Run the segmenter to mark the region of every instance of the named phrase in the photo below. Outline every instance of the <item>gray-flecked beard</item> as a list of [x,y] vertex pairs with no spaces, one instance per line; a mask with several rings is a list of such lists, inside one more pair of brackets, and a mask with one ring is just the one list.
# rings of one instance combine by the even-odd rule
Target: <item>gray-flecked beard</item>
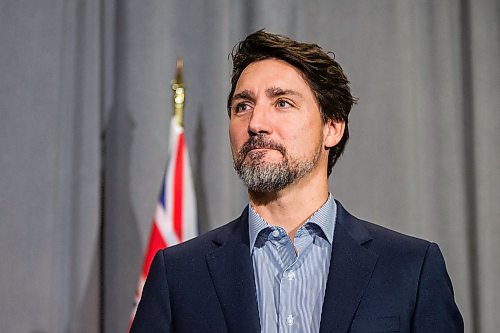
[[[234,168],[238,175],[249,190],[259,193],[277,192],[294,183],[312,171],[317,164],[321,155],[321,145],[313,157],[303,160],[291,159],[288,155],[285,147],[272,141],[267,140],[260,136],[252,137],[247,143],[246,142],[235,157],[233,163]],[[265,152],[252,152],[249,161],[245,161],[247,155],[253,148],[264,148],[273,149],[279,151],[283,157],[281,161],[277,162],[273,162],[265,161]]]

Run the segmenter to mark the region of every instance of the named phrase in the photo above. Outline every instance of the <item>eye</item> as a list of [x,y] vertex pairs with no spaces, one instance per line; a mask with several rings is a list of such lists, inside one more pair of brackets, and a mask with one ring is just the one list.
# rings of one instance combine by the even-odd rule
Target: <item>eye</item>
[[278,99],[276,103],[276,107],[281,108],[289,108],[293,106],[288,100],[282,99]]
[[251,110],[252,108],[252,106],[247,102],[242,102],[240,103],[235,104],[237,105],[231,106],[231,109],[234,114],[237,114],[247,112]]

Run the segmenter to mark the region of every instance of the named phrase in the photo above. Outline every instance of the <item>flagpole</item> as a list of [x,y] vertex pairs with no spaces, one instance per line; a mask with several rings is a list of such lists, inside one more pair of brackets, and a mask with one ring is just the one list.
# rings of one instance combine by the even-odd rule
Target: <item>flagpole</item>
[[175,78],[171,83],[171,87],[173,91],[174,116],[179,126],[183,128],[184,116],[184,108],[185,94],[183,78],[182,72],[183,68],[183,59],[178,57],[176,64],[176,74]]

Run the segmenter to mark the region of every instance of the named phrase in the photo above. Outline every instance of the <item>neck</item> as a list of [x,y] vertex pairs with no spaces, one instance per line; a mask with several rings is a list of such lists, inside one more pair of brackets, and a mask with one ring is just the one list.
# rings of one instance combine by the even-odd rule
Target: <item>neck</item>
[[249,190],[249,198],[254,210],[261,216],[271,225],[284,227],[292,240],[299,227],[316,211],[328,200],[328,183],[326,177],[305,179],[310,177],[306,177],[299,182],[288,186],[284,189],[278,192],[260,193],[253,192]]

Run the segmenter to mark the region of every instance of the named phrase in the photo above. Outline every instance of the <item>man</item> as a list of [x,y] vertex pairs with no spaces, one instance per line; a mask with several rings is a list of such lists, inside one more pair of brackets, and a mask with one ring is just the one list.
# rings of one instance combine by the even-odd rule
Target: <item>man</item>
[[296,42],[286,37],[258,31],[241,42],[233,52],[233,70],[231,91],[228,98],[229,134],[235,170],[248,188],[249,204],[240,217],[226,225],[188,242],[160,251],[154,259],[131,332],[459,332],[463,332],[463,321],[454,299],[452,287],[438,245],[400,234],[353,217],[329,193],[327,180],[348,139],[348,116],[355,99],[350,92],[349,83],[339,64],[316,45]]

